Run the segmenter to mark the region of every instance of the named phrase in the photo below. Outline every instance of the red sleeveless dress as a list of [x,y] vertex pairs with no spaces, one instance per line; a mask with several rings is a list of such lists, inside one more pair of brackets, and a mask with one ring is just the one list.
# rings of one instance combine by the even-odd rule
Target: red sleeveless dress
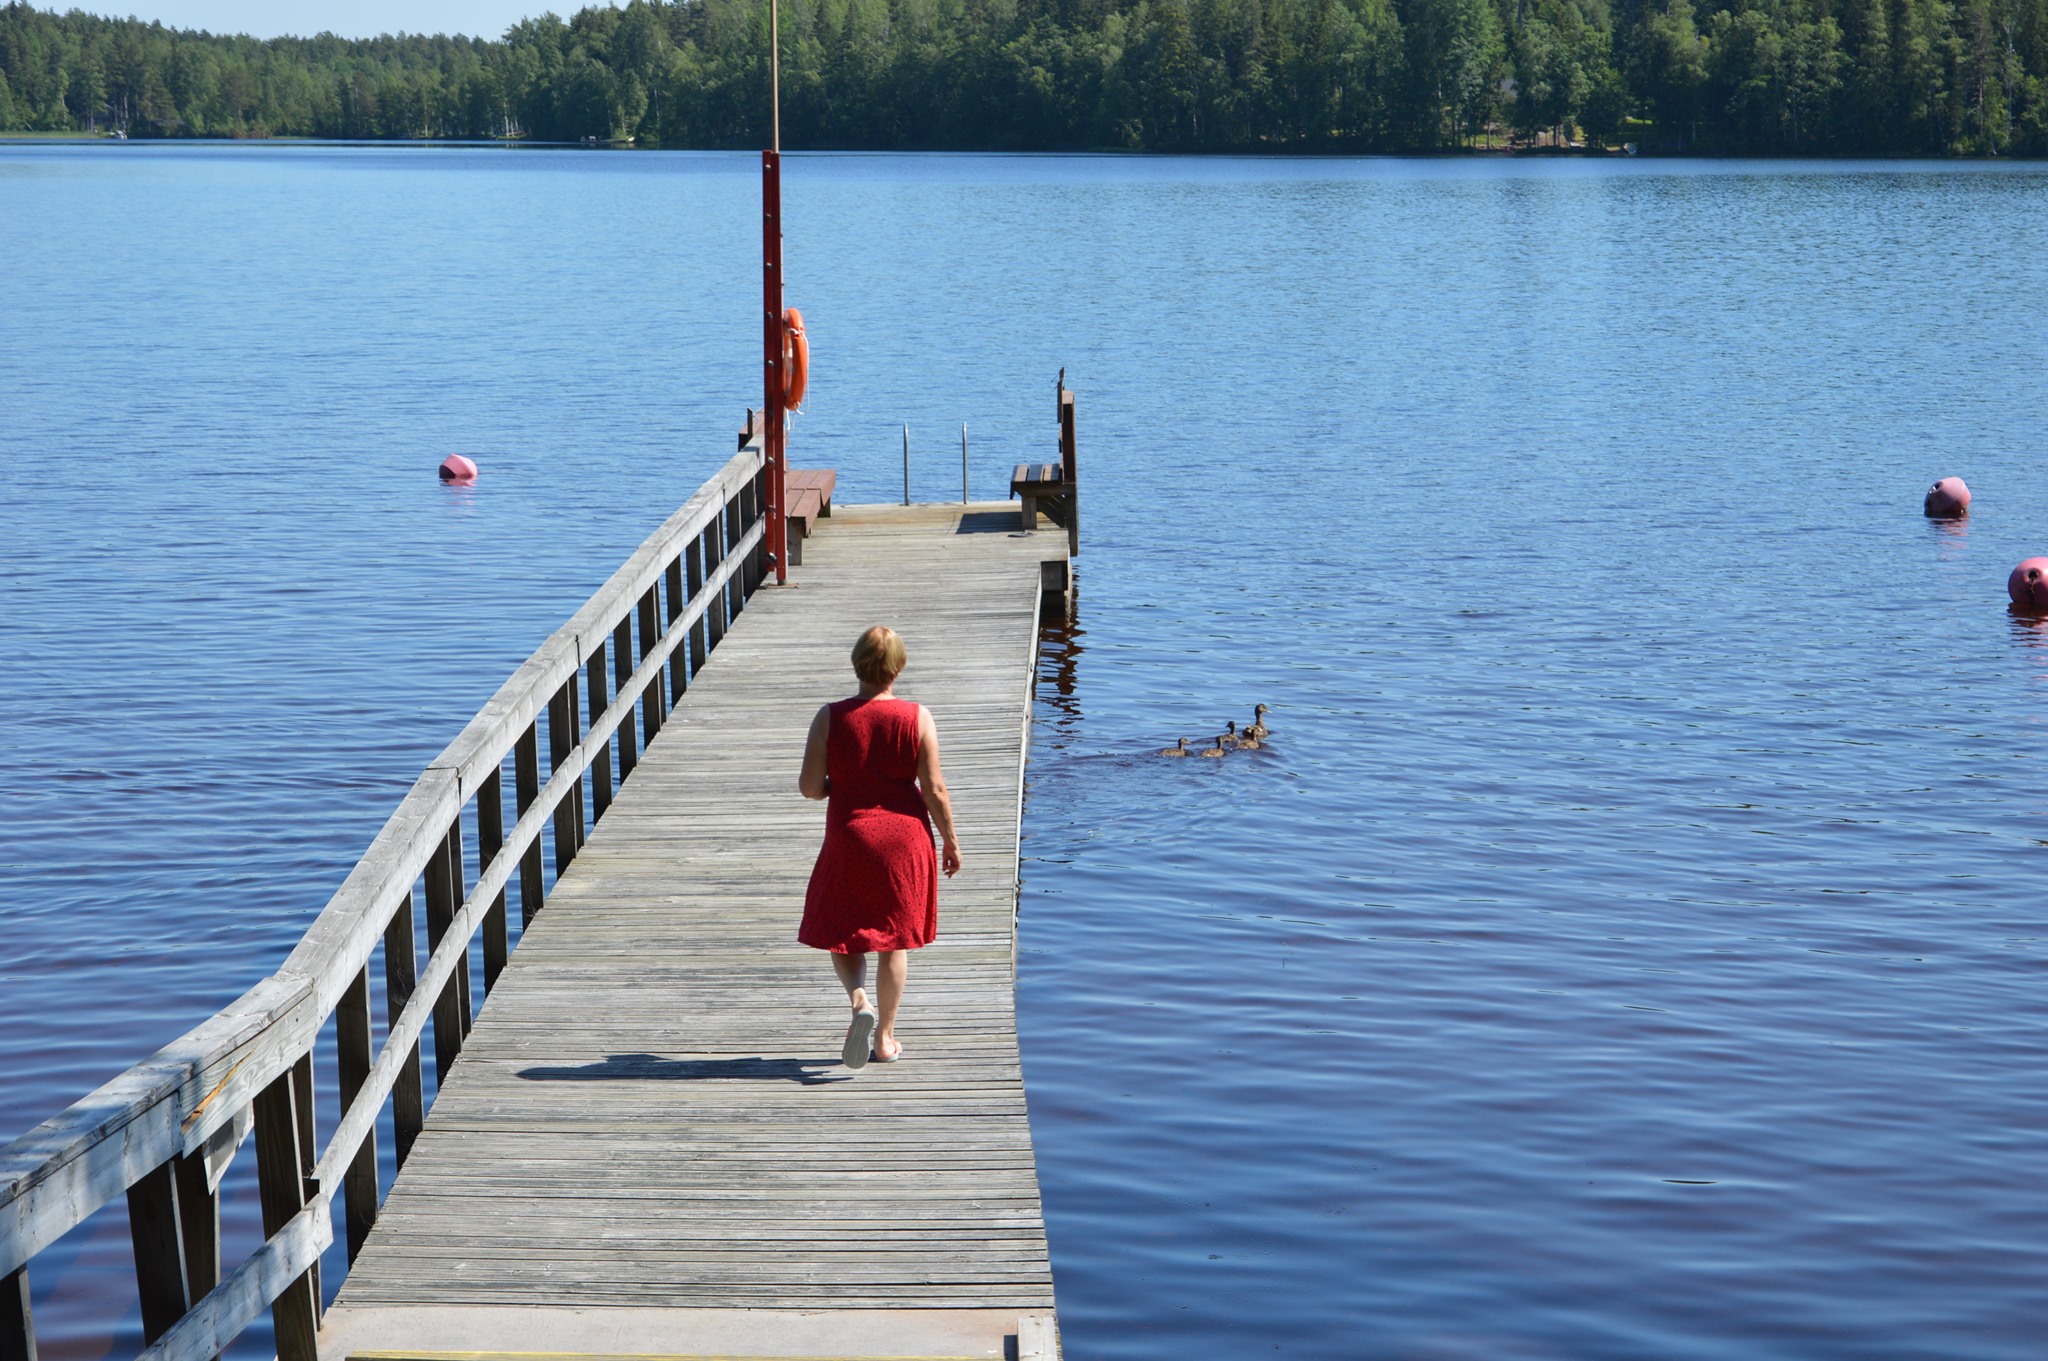
[[916,782],[919,706],[906,700],[852,698],[830,704],[827,767],[830,781],[825,838],[810,878],[798,940],[804,944],[838,954],[917,949],[931,942],[936,935],[938,868],[931,824]]

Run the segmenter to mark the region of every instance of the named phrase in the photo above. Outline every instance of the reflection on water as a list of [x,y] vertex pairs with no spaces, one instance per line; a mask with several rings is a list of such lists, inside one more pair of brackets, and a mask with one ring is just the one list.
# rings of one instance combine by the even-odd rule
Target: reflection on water
[[1073,568],[1072,588],[1063,599],[1043,598],[1039,634],[1039,651],[1037,661],[1036,698],[1039,711],[1037,722],[1049,722],[1057,729],[1071,729],[1080,719],[1077,677],[1080,658],[1085,652],[1086,629],[1080,625],[1081,574],[1078,563]]
[[[1090,500],[1078,613],[1045,630],[1026,819],[1019,1015],[1065,1340],[1071,1357],[2037,1358],[2048,1330],[2043,1061],[2041,856],[2048,631],[2003,613],[2011,564],[2048,549],[2038,427],[2048,390],[2027,298],[2048,295],[2048,173],[2036,166],[792,156],[785,160],[789,277],[818,361],[792,457],[839,470],[842,502],[895,500],[909,423],[916,486],[954,488],[959,446],[915,436],[972,422],[977,495],[1052,448],[1043,384],[1068,367]],[[724,457],[758,381],[749,157],[225,147],[0,148],[8,293],[0,314],[1,718],[0,1121],[11,1134],[146,1053],[275,966],[419,770],[516,664]],[[119,1207],[37,1260],[36,1305],[48,1358],[132,1353],[140,1332]],[[1271,704],[1268,748],[1201,761],[1151,755],[1250,714]],[[1975,492],[1969,521],[1927,526],[1920,497],[1947,473]],[[256,1234],[248,1157],[229,1173],[230,1261]],[[483,466],[474,488],[439,486],[434,467],[454,450]],[[770,1062],[667,1076],[808,1081]]]

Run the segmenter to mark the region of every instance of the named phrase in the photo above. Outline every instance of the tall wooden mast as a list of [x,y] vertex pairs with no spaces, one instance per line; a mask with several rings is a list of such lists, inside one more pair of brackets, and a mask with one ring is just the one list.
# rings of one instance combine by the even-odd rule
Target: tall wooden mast
[[785,509],[786,444],[786,388],[779,155],[779,4],[770,0],[771,34],[771,148],[762,153],[763,268],[765,373],[765,484],[767,548],[778,585],[786,582],[788,554]]

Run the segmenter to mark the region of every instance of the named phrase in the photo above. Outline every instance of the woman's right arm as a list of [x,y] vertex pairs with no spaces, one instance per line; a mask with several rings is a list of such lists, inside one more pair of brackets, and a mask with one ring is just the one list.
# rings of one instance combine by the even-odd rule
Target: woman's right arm
[[800,792],[809,799],[822,800],[829,795],[827,752],[830,727],[830,708],[822,705],[813,719],[808,734],[798,784]]

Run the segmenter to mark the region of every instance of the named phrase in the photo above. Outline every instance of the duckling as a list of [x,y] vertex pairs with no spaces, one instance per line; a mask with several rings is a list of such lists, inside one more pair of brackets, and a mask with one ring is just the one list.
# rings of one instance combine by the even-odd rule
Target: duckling
[[1270,735],[1270,731],[1264,721],[1264,716],[1268,711],[1268,705],[1261,703],[1255,706],[1255,723],[1245,730],[1247,736],[1260,741]]
[[1215,740],[1217,745],[1199,751],[1200,756],[1210,758],[1220,758],[1226,755],[1227,749],[1224,744],[1225,739],[1224,735],[1219,735]]
[[1248,729],[1241,734],[1236,749],[1249,751],[1262,749],[1263,743],[1259,737],[1252,735],[1252,730]]
[[1227,749],[1236,749],[1242,745],[1242,736],[1235,727],[1234,720],[1226,722],[1226,732],[1218,738],[1219,745]]
[[1185,757],[1194,754],[1188,749],[1186,737],[1180,737],[1176,746],[1160,750],[1157,754],[1164,757],[1173,757],[1178,758]]

